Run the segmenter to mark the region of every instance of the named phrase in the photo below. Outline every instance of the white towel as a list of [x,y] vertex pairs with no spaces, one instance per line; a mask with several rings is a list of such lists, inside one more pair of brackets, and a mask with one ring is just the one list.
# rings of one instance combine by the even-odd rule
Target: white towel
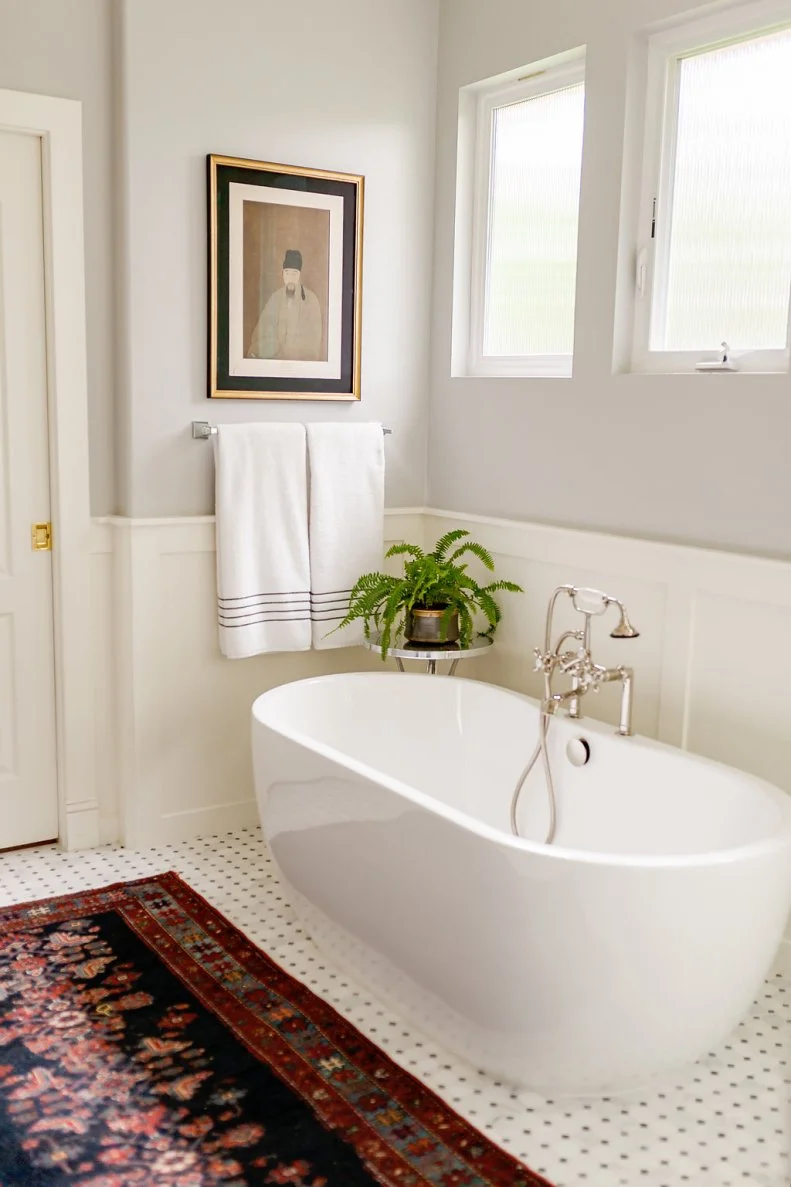
[[328,634],[347,613],[351,589],[362,573],[381,570],[383,562],[384,471],[384,439],[381,423],[350,424],[317,423],[307,426],[310,479],[310,512],[309,527],[313,647],[323,649],[360,645],[363,640],[363,626],[360,620],[333,634]]
[[307,479],[305,426],[301,424],[276,424],[219,425],[216,440],[216,530],[219,638],[221,651],[227,658],[243,658],[264,652],[309,650],[311,643],[309,557],[307,529]]

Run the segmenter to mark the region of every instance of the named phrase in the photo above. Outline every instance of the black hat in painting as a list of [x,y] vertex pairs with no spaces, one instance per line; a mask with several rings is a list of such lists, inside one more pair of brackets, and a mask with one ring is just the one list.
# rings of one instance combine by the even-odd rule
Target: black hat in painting
[[301,271],[303,264],[302,255],[299,250],[292,249],[288,249],[285,253],[283,264],[283,270],[290,269]]

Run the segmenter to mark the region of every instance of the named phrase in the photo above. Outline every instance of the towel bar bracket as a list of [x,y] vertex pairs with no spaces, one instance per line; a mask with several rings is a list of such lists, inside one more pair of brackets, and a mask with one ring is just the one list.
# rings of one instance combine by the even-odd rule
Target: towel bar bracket
[[208,422],[196,421],[192,421],[192,435],[193,439],[208,439],[217,433],[217,426],[213,425]]
[[[217,434],[218,430],[216,425],[210,423],[205,421],[192,421],[192,439],[206,440]],[[393,429],[383,426],[383,434],[388,435],[392,434]]]

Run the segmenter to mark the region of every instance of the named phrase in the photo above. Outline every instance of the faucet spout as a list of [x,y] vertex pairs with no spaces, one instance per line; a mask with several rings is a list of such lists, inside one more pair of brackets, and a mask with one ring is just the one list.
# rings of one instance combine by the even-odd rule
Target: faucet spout
[[579,698],[579,688],[573,687],[562,692],[552,693],[542,701],[541,706],[542,712],[550,717],[555,714],[558,708],[567,702]]

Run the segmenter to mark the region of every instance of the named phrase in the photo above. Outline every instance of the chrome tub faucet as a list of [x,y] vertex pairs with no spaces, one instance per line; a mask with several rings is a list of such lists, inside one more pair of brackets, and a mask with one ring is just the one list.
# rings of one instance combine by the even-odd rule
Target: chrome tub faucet
[[[594,662],[591,653],[591,619],[604,614],[611,605],[619,609],[619,622],[611,632],[611,638],[628,639],[639,637],[639,633],[631,624],[625,606],[621,601],[598,590],[565,585],[555,589],[548,607],[543,650],[535,648],[535,670],[544,673],[545,695],[541,705],[543,714],[552,717],[561,706],[566,706],[569,718],[580,719],[580,699],[590,691],[597,692],[604,683],[620,682],[622,687],[620,719],[617,733],[622,736],[632,736],[633,669],[623,666],[607,668]],[[565,630],[553,647],[551,642],[552,620],[557,600],[563,594],[571,599],[574,609],[584,616],[584,624],[577,630]],[[556,673],[569,677],[571,684],[568,689],[556,693],[552,691],[552,680]],[[578,644],[574,649],[563,647],[570,642]]]
[[[517,810],[521,793],[527,779],[540,757],[542,758],[549,808],[549,825],[544,844],[554,844],[557,825],[557,804],[547,740],[551,720],[559,708],[566,706],[569,718],[580,719],[580,700],[590,691],[597,692],[604,683],[620,682],[622,690],[620,716],[617,734],[625,737],[632,736],[633,669],[622,666],[607,668],[594,662],[591,655],[591,619],[604,614],[612,604],[617,607],[620,614],[618,623],[611,632],[611,638],[629,639],[638,637],[639,632],[632,626],[625,607],[621,601],[597,590],[566,585],[556,588],[548,605],[543,650],[535,648],[535,670],[544,673],[544,687],[537,743],[514,788],[510,809],[510,824],[513,835],[519,836]],[[562,594],[571,598],[574,609],[584,617],[584,623],[578,630],[566,630],[552,646],[552,622],[556,603]],[[553,692],[552,681],[557,672],[570,679],[570,687],[560,692]],[[564,648],[569,643],[575,643],[575,647]]]

